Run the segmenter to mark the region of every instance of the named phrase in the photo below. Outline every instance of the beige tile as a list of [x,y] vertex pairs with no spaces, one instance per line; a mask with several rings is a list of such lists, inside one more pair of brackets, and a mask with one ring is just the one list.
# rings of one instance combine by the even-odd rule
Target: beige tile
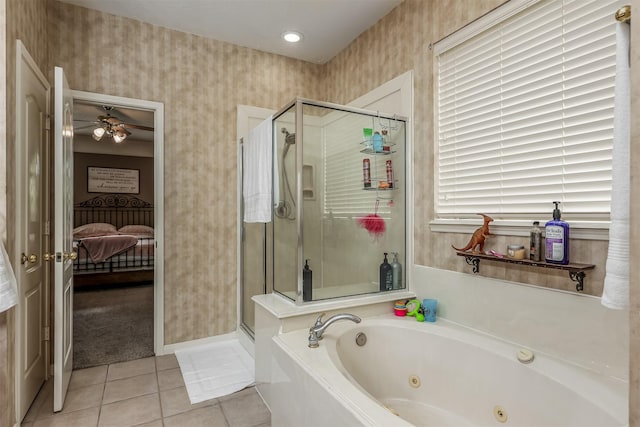
[[69,390],[96,384],[104,383],[106,380],[108,366],[106,365],[83,369],[73,370],[69,386]]
[[163,427],[164,425],[162,420],[160,419],[150,422],[141,424],[138,424],[134,427]]
[[270,423],[271,416],[270,412],[259,395],[254,388],[249,388],[234,394],[236,396],[229,399],[220,399],[220,405],[231,427],[244,427],[255,426],[266,423]]
[[[63,409],[59,414],[65,414],[76,411],[100,406],[102,402],[104,384],[96,384],[84,387],[68,391],[65,398]],[[53,411],[53,399],[51,395],[48,403],[41,408],[38,414],[37,419],[54,416],[56,415]]]
[[213,405],[217,403],[216,399],[209,400],[204,402],[197,403],[192,405],[190,401],[185,387],[173,388],[175,389],[165,390],[160,392],[160,398],[164,417],[170,416],[197,408]]
[[159,398],[157,393],[154,394],[148,395],[108,404],[102,406],[98,426],[103,427],[116,427],[133,426],[161,419],[161,414]]
[[175,354],[166,354],[168,355],[156,356],[156,367],[158,371],[176,368],[180,366],[179,365]]
[[166,390],[179,387],[184,387],[185,385],[183,377],[180,368],[176,368],[170,369],[164,371],[160,371],[157,373],[159,390]]
[[124,362],[113,364],[108,367],[107,381],[111,381],[155,372],[155,357],[151,357]]
[[100,408],[96,407],[63,414],[57,414],[53,416],[34,421],[33,427],[92,427],[97,425]]
[[41,411],[45,410],[46,406],[53,412],[53,379],[49,379],[42,387],[34,400],[31,405],[28,411],[23,420],[23,423],[27,423],[35,421],[38,417]]
[[158,385],[155,372],[150,374],[143,375],[107,382],[105,385],[103,401],[103,404],[107,404],[131,398],[150,394],[158,392]]
[[217,405],[194,409],[171,417],[164,418],[164,427],[181,427],[185,426],[194,427],[229,427],[224,415],[218,405]]

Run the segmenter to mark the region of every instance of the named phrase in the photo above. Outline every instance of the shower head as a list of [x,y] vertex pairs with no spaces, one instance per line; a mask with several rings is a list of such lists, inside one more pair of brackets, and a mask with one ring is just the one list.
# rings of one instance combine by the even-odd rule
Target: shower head
[[289,133],[287,129],[283,127],[281,130],[282,133],[285,134],[285,143],[286,145],[290,145],[295,144],[295,133]]

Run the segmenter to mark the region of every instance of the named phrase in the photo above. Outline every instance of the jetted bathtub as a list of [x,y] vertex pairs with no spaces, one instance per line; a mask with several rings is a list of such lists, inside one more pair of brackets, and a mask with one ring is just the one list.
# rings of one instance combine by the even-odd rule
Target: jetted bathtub
[[627,383],[541,354],[535,354],[532,362],[524,363],[517,358],[526,359],[527,353],[520,347],[442,320],[435,323],[417,323],[414,318],[399,318],[391,316],[365,318],[359,325],[346,321],[337,322],[328,328],[318,348],[307,348],[308,330],[302,330],[286,333],[274,338],[277,351],[276,359],[284,379],[278,383],[278,395],[289,404],[285,413],[280,413],[277,403],[272,409],[272,422],[276,425],[296,425],[319,426],[337,425],[462,427],[467,426],[595,427],[622,426],[627,425]]

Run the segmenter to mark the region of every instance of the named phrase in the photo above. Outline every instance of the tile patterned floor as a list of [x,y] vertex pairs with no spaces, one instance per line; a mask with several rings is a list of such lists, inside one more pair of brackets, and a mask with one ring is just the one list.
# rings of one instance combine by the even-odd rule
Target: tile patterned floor
[[53,381],[49,380],[42,388],[22,423],[22,427],[124,427],[128,426],[165,427],[196,427],[200,426],[231,427],[271,427],[270,412],[254,388],[249,388],[231,395],[191,405],[186,390],[175,355],[166,355],[73,371],[63,412],[53,414]]

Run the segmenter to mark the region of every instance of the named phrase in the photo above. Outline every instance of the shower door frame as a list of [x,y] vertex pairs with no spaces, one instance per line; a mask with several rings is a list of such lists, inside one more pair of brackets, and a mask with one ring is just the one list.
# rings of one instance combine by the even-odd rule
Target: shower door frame
[[[410,182],[412,175],[412,169],[409,164],[412,157],[411,135],[409,133],[410,118],[399,114],[389,114],[364,108],[321,101],[300,97],[296,97],[273,114],[272,121],[274,122],[281,116],[295,107],[295,127],[296,139],[300,142],[295,144],[296,172],[296,188],[295,192],[296,204],[297,252],[296,266],[297,270],[297,289],[294,304],[301,306],[326,301],[326,299],[322,299],[305,302],[302,296],[304,259],[303,236],[303,154],[304,136],[303,109],[305,105],[321,107],[341,111],[386,119],[403,121],[405,125],[404,181],[405,221],[404,242],[405,250],[405,265],[413,258],[412,243],[412,219],[410,211],[413,205],[409,198],[412,194],[412,188]],[[272,227],[270,240],[271,248],[271,258],[265,257],[265,274],[269,276],[269,263],[271,263],[271,276],[265,278],[273,292],[288,300],[292,299],[275,289],[275,235],[275,227]],[[384,90],[406,90],[405,80],[409,82],[412,88],[412,73],[408,72],[386,83]],[[405,277],[406,283],[410,283],[411,271],[405,271]],[[352,298],[357,295],[348,295],[334,299],[347,298]],[[407,285],[402,291],[410,290]],[[269,244],[267,236],[267,247]]]

